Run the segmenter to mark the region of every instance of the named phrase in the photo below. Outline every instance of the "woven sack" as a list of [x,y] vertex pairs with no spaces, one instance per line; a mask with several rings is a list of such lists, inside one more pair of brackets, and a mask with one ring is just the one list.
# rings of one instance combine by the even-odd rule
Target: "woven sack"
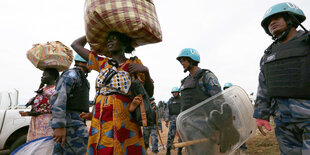
[[58,41],[51,41],[53,42],[49,42],[42,44],[34,44],[32,49],[31,47],[31,49],[27,51],[27,57],[33,65],[41,70],[43,70],[46,68],[55,68],[60,72],[65,70],[69,68],[73,60],[73,55],[72,50],[60,42]]
[[152,0],[85,0],[85,10],[84,14],[85,26],[87,40],[92,50],[99,54],[102,54],[109,57],[112,55],[107,51],[107,45],[106,40],[107,36],[110,31],[117,31],[125,34],[133,39],[133,47],[135,47],[152,43],[162,42],[162,34],[160,26],[155,9],[155,7]]

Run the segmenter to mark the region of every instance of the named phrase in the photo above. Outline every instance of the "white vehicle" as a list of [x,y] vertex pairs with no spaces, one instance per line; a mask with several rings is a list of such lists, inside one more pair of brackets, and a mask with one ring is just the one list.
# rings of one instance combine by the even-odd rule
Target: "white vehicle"
[[18,91],[16,90],[13,92],[0,92],[0,154],[8,154],[26,142],[28,130],[31,118],[30,116],[22,117],[19,113],[19,111],[29,111],[30,109],[26,109],[25,106],[18,106]]

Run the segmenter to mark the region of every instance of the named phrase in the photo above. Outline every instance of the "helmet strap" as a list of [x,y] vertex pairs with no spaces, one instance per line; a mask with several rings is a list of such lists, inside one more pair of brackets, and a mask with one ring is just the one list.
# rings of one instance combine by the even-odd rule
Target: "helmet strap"
[[84,72],[86,77],[88,76],[88,73],[87,72],[88,68],[82,65],[76,64],[75,65],[75,66],[82,67],[84,69],[85,69],[86,72]]
[[292,24],[286,24],[288,25],[286,30],[279,36],[281,37],[272,36],[272,39],[276,42],[282,41],[286,38],[289,33],[291,28],[292,28]]
[[190,70],[193,66],[193,62],[191,61],[189,61],[189,65],[185,70],[184,68],[184,73]]
[[278,37],[274,36],[272,36],[272,38],[275,42],[279,42],[282,41],[286,38],[290,31],[293,26],[293,22],[289,19],[289,15],[287,14],[283,14],[283,17],[287,25],[287,29]]
[[303,30],[307,33],[309,32],[300,22],[291,12],[288,12],[288,16],[291,17],[292,21],[293,19],[295,23],[296,22],[299,26],[301,26]]

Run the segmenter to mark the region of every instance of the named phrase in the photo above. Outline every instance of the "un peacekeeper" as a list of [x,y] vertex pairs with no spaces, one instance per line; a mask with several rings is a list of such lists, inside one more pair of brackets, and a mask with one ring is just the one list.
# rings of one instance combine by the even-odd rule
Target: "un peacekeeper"
[[64,71],[57,81],[55,91],[51,98],[52,116],[51,122],[51,126],[54,131],[53,137],[55,142],[53,153],[54,155],[71,154],[78,155],[82,154],[86,154],[88,138],[88,130],[86,125],[85,120],[79,117],[80,113],[84,112],[89,113],[89,83],[87,79],[86,80],[87,75],[90,71],[86,68],[87,62],[83,58],[76,54],[75,59],[75,67],[71,69]]
[[[272,37],[274,41],[265,51],[260,63],[259,83],[255,105],[254,116],[257,126],[262,134],[266,135],[262,127],[264,126],[267,130],[272,131],[269,122],[270,116],[273,116],[275,124],[275,132],[281,154],[293,155],[310,154],[310,69],[310,44],[309,33],[301,24],[306,18],[302,10],[294,4],[289,2],[277,4],[268,9],[263,18],[261,25],[264,29],[266,33]],[[304,31],[295,29],[299,26],[303,27]]]
[[181,86],[180,90],[182,95],[181,96],[181,110],[182,112],[208,98],[222,91],[221,88],[220,83],[219,83],[217,78],[210,70],[206,69],[201,69],[198,65],[199,61],[200,63],[200,56],[197,50],[196,50],[192,48],[184,48],[180,53],[176,59],[180,62],[183,67],[184,71],[185,72],[189,71],[189,75],[182,80],[181,82]]
[[[151,134],[151,136],[152,152],[156,154],[156,153],[160,152],[158,150],[158,137],[156,124],[151,125],[153,126],[143,127],[143,135],[145,146],[146,151],[149,147],[149,140]],[[155,110],[158,114],[158,107],[156,105],[154,97],[151,97],[150,100],[151,105],[153,110]],[[158,119],[158,127],[162,134],[162,125],[161,120]]]
[[[166,155],[170,155],[171,148],[176,134],[176,119],[179,114],[181,110],[181,101],[179,89],[178,87],[173,87],[171,91],[172,95],[173,95],[169,100],[165,109],[164,110],[165,120],[166,126],[167,128],[169,124],[169,128],[167,143],[167,150]],[[182,153],[182,148],[178,148],[178,155],[181,155]],[[181,142],[181,140],[179,137],[178,142]],[[169,123],[169,121],[170,122],[170,126]]]

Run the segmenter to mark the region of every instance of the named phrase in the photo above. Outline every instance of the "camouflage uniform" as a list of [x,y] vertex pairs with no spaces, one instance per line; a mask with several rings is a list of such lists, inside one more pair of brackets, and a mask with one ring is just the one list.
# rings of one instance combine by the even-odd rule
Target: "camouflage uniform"
[[[151,136],[152,152],[156,153],[160,152],[158,150],[158,135],[156,125],[155,123],[154,125],[146,127],[143,127],[143,135],[146,151],[149,147],[149,140],[151,134]],[[159,130],[162,130],[162,124],[160,119],[159,119],[158,120],[158,126]],[[159,114],[158,110],[158,106],[157,108],[156,103],[154,103],[153,102],[152,107],[155,107],[157,113]],[[159,117],[158,115],[158,119]]]
[[[257,92],[257,97],[255,103],[255,108],[254,112],[253,117],[259,119],[263,119],[269,121],[270,116],[273,116],[275,124],[275,132],[281,153],[282,154],[310,154],[310,100],[295,99],[291,98],[269,97],[267,94],[267,89],[265,76],[263,71],[264,63],[264,59],[261,59],[260,66],[261,70],[259,74],[259,84]],[[297,37],[302,33],[298,31],[298,33],[292,40]]]
[[[169,104],[172,104],[173,101],[174,103],[175,97],[171,97],[168,102],[167,105],[164,110],[164,114],[165,122],[169,122],[169,129],[167,143],[167,150],[169,151],[171,148],[174,141],[174,140],[176,133],[176,119],[178,115],[171,115],[171,113],[169,111]],[[179,155],[181,152],[182,148],[178,148]],[[181,140],[179,137],[178,142],[181,142]],[[180,104],[182,103],[178,103],[176,104]],[[179,96],[178,98],[180,98]]]
[[66,127],[66,139],[65,146],[61,147],[60,143],[55,143],[54,148],[53,154],[68,154],[66,155],[75,154],[86,154],[88,138],[88,130],[84,120],[79,117],[80,112],[67,111],[67,102],[68,98],[71,94],[70,93],[75,85],[81,83],[82,80],[78,73],[74,69],[70,69],[65,71],[59,79],[57,83],[55,92],[51,98],[52,118],[50,124],[53,129],[57,128]]

